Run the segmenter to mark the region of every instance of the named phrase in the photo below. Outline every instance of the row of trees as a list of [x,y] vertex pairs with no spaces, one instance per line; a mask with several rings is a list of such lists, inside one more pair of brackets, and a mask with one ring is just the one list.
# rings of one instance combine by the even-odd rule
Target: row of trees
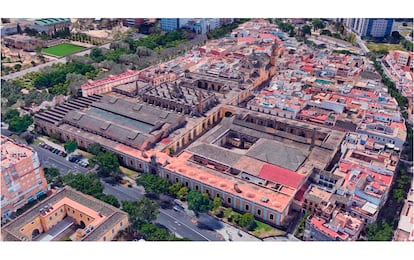
[[[412,174],[407,173],[406,169],[407,167],[404,163],[400,162],[395,174],[395,180],[391,188],[390,193],[391,194],[380,212],[376,222],[368,225],[365,230],[368,240],[375,241],[388,241],[392,239],[393,230],[398,226],[399,214],[404,202],[404,200],[410,187],[412,179]],[[406,97],[402,96],[400,92],[395,88],[395,84],[386,76],[374,53],[370,53],[369,55],[374,64],[375,68],[382,78],[382,82],[386,85],[391,96],[395,97],[399,105],[401,110],[405,110],[408,101]],[[412,128],[406,121],[407,133],[406,145],[403,149],[403,153],[409,152],[411,158],[408,159],[412,160],[413,143],[412,142]],[[407,113],[402,113],[406,120],[407,118]]]
[[[221,198],[216,197],[212,201],[207,193],[201,193],[196,190],[189,191],[187,187],[183,187],[183,184],[179,182],[169,185],[168,181],[154,174],[144,174],[139,178],[137,180],[137,184],[143,186],[147,192],[155,194],[168,193],[173,196],[182,200],[187,200],[189,209],[194,211],[197,214],[219,209],[222,204]],[[254,218],[251,213],[246,213],[242,215],[234,212],[234,214],[231,208],[225,210],[226,211],[224,215],[232,221],[240,226],[240,227],[252,230],[256,227]]]
[[371,60],[374,64],[374,66],[377,72],[381,75],[382,79],[382,83],[386,86],[387,86],[389,92],[391,96],[395,98],[400,107],[401,110],[405,110],[406,107],[408,103],[408,101],[407,97],[403,96],[395,86],[395,84],[391,79],[386,76],[381,65],[378,61],[375,53],[370,53],[369,56]]
[[183,239],[178,238],[174,235],[169,233],[167,229],[159,227],[152,223],[156,218],[159,213],[158,205],[156,203],[145,197],[144,197],[137,201],[122,201],[122,209],[129,214],[130,228],[134,231],[138,231],[146,240],[151,241],[185,241],[190,239],[183,238]]
[[250,20],[251,19],[244,18],[243,19],[239,19],[236,21],[232,23],[215,29],[207,33],[208,40],[209,39],[216,39],[224,37],[225,35],[229,33],[236,28],[241,24]]
[[120,204],[118,200],[115,196],[103,194],[104,185],[100,182],[99,178],[96,174],[92,173],[82,174],[76,174],[70,173],[60,179],[63,185],[67,185],[81,192],[92,196],[107,203],[119,208]]

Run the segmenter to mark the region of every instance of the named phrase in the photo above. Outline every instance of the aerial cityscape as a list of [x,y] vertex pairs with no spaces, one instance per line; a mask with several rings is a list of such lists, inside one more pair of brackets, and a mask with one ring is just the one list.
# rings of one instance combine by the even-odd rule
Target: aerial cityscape
[[275,241],[414,241],[413,126],[413,18],[95,18],[1,18],[1,241]]

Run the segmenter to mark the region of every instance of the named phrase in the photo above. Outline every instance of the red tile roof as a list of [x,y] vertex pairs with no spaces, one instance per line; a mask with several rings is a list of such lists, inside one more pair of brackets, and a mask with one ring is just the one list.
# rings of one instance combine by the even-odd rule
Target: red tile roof
[[293,171],[277,166],[269,164],[264,164],[258,176],[264,179],[290,187],[297,189],[299,188],[301,184],[304,177],[304,176]]
[[312,217],[311,220],[312,225],[320,231],[329,236],[333,239],[339,238],[342,240],[346,240],[348,239],[348,235],[340,232],[336,232],[325,226],[325,221],[315,218],[317,217]]
[[247,42],[252,43],[256,40],[252,37],[241,37],[243,38],[238,38],[238,42]]

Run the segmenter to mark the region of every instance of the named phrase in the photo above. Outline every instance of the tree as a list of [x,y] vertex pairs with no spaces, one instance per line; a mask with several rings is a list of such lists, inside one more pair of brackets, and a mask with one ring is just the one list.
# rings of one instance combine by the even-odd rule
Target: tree
[[325,26],[324,22],[320,19],[314,19],[313,18],[312,23],[314,30],[320,29],[324,29],[325,27]]
[[403,201],[404,201],[405,197],[405,195],[406,195],[404,190],[400,188],[401,189],[394,189],[393,192],[393,199],[394,199],[399,203]]
[[229,218],[230,218],[233,213],[233,212],[232,208],[226,208],[224,211],[224,217],[228,219]]
[[159,213],[158,206],[155,202],[145,197],[142,197],[137,203],[137,213],[138,219],[144,222],[148,223],[154,221]]
[[105,195],[105,194],[101,196],[100,195],[99,199],[115,207],[119,208],[120,206],[120,204],[118,200],[115,196],[111,195]]
[[217,210],[222,204],[222,202],[221,198],[217,197],[215,197],[213,201],[213,210]]
[[311,27],[309,25],[305,25],[302,27],[302,31],[304,35],[311,35]]
[[74,152],[77,148],[78,146],[77,142],[73,140],[71,140],[67,141],[64,145],[64,148],[66,152],[70,153]]
[[[19,111],[16,109],[11,109],[7,110],[4,116],[4,120],[7,124],[8,123],[15,117],[19,117]],[[4,91],[3,94],[4,96]]]
[[33,118],[29,115],[25,115],[22,117],[13,117],[9,122],[9,127],[8,129],[17,133],[19,133],[25,130],[32,124],[33,124]]
[[105,60],[105,56],[102,53],[102,49],[98,48],[94,48],[91,50],[90,57],[91,59],[97,62],[101,62],[101,61]]
[[255,224],[255,220],[253,215],[250,213],[244,213],[240,218],[238,221],[239,226],[243,227],[241,228],[253,229]]
[[48,183],[54,183],[58,176],[59,178],[60,174],[60,173],[58,169],[56,168],[44,168],[45,177]]
[[63,181],[68,185],[77,190],[81,192],[92,196],[98,198],[101,196],[104,188],[97,175],[93,173],[81,174],[76,174],[70,173],[63,177]]
[[307,218],[311,215],[310,214],[309,212],[306,212],[299,221],[295,234],[296,237],[300,237],[303,236],[303,233],[305,226]]
[[20,24],[17,24],[17,32],[18,34],[22,34],[22,30]]
[[330,30],[324,29],[325,30],[321,30],[320,35],[323,35],[332,36],[332,34]]
[[159,194],[168,192],[169,188],[169,186],[168,181],[154,174],[150,174],[146,173],[148,174],[142,174],[136,181],[138,185],[140,185],[144,186],[146,192],[155,194]]
[[181,200],[185,200],[187,198],[188,192],[189,191],[187,187],[182,187],[177,193],[177,197]]
[[42,50],[42,47],[40,45],[36,45],[35,47],[35,51],[37,55],[40,55]]
[[144,197],[138,201],[122,201],[122,209],[128,213],[130,222],[133,227],[137,228],[143,223],[149,223],[155,220],[159,212],[157,204],[145,197]]
[[392,236],[393,230],[391,226],[385,221],[384,220],[380,222],[382,223],[375,223],[367,225],[367,232],[368,240],[371,241],[390,241]]
[[349,36],[348,41],[352,43],[355,43],[356,39],[356,34],[355,33],[351,33]]
[[143,224],[139,230],[139,232],[149,241],[166,241],[170,240],[170,236],[168,231],[166,229],[157,227],[156,225],[147,223],[149,224]]
[[24,139],[25,139],[25,140],[29,145],[33,143],[34,139],[34,135],[27,131],[20,135],[20,137]]
[[92,143],[87,147],[87,151],[92,154],[94,155],[98,155],[101,151],[102,153],[102,146],[98,143]]
[[168,189],[170,194],[174,196],[177,196],[177,194],[179,191],[183,186],[183,184],[179,182],[177,182],[175,183],[170,186],[169,187]]
[[197,191],[193,190],[188,193],[187,197],[188,205],[190,210],[193,210],[198,213],[206,212],[213,209],[213,203],[209,197],[208,194],[202,194]]
[[102,152],[91,159],[92,163],[98,164],[99,168],[99,172],[106,176],[108,176],[111,172],[120,170],[119,169],[119,164],[117,155],[114,154],[110,152]]
[[44,168],[45,175],[49,175],[51,177],[56,177],[60,175],[60,173],[58,169],[56,168]]
[[15,63],[14,68],[16,71],[20,71],[22,66],[21,64],[16,64]]

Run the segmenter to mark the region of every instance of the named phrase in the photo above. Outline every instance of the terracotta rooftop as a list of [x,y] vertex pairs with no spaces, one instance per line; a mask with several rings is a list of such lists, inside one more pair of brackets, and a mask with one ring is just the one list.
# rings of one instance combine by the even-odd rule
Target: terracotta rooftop
[[277,166],[269,164],[264,164],[258,176],[267,180],[287,186],[296,189],[298,189],[300,186],[304,177],[303,175],[297,173],[287,169]]

